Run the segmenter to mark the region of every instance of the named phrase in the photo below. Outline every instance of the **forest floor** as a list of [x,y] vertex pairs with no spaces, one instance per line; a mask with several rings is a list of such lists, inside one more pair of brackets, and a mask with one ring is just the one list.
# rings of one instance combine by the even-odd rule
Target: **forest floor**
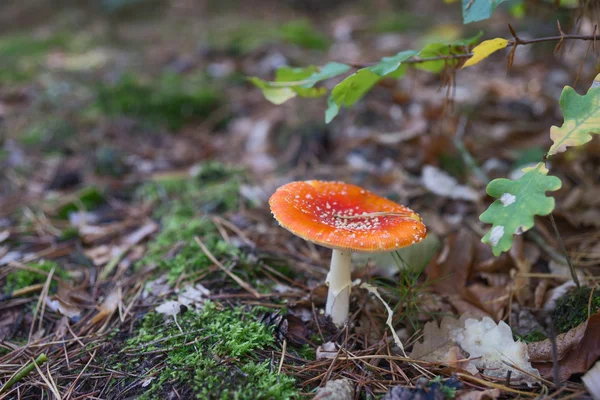
[[[325,99],[294,99],[279,107],[267,102],[247,76],[270,80],[279,65],[323,65],[329,61],[367,63],[432,40],[470,37],[482,29],[487,37],[510,37],[506,24],[511,18],[504,10],[486,23],[462,26],[459,5],[425,0],[397,10],[390,2],[288,2],[268,1],[242,5],[231,1],[105,1],[89,7],[39,0],[0,5],[0,399],[38,399],[216,398],[259,399],[312,398],[319,391],[320,399],[401,399],[590,398],[580,378],[600,355],[600,292],[594,293],[600,274],[600,150],[597,138],[567,155],[552,159],[553,173],[561,178],[554,215],[562,239],[585,287],[576,290],[549,218],[538,218],[534,229],[518,237],[512,250],[497,257],[479,240],[489,228],[477,219],[491,201],[485,194],[486,183],[540,160],[549,144],[549,127],[562,123],[558,99],[565,84],[585,93],[597,71],[584,61],[588,44],[569,43],[556,58],[551,43],[519,48],[510,71],[506,71],[506,54],[495,54],[476,68],[434,74],[411,68],[402,80],[384,80],[352,109],[344,110],[330,125],[324,122]],[[352,279],[374,284],[393,311],[392,324],[405,349],[399,349],[386,323],[388,311],[379,298],[357,286],[352,292],[349,324],[339,330],[324,314],[330,251],[293,236],[275,222],[266,201],[276,188],[292,180],[339,180],[356,184],[412,208],[420,214],[430,233],[426,241],[393,254],[355,255]],[[431,362],[409,357],[418,342],[449,338],[449,332],[430,323],[468,315],[478,321],[486,316],[499,336],[505,321],[509,338],[487,336],[491,346],[511,346],[520,339],[539,375],[528,376],[517,367],[509,372],[467,371],[464,353]],[[557,14],[541,6],[534,18],[518,20],[514,28],[533,37],[554,35]]]

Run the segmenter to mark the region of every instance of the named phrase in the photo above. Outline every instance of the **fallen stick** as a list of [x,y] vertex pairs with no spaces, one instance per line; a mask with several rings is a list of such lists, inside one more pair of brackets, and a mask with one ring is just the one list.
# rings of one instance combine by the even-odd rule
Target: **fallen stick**
[[37,357],[35,361],[28,364],[19,372],[12,377],[8,382],[0,388],[0,394],[2,394],[9,390],[13,385],[17,383],[25,377],[34,369],[36,365],[39,366],[43,364],[48,361],[47,356],[43,353]]

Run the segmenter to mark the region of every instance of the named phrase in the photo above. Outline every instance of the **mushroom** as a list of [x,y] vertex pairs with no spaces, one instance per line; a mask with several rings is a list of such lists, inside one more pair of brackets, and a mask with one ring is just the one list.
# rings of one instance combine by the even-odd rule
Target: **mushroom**
[[333,249],[330,267],[326,282],[329,287],[326,308],[326,312],[338,326],[343,325],[348,318],[349,302],[351,287],[351,252],[389,252],[418,242],[426,237],[426,228],[418,215],[408,208],[354,185],[338,182],[310,180],[289,183],[277,189],[269,200],[271,211],[280,225],[302,239]]

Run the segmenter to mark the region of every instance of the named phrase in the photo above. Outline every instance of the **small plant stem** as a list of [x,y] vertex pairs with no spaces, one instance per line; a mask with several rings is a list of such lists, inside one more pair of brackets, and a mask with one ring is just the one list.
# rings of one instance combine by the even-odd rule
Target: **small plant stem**
[[467,149],[464,143],[463,139],[466,127],[467,121],[467,117],[461,114],[458,124],[455,136],[453,138],[453,142],[461,157],[465,163],[481,182],[487,185],[490,181],[489,177],[485,173],[478,165]]
[[351,290],[351,252],[333,249],[330,270],[327,276],[326,282],[329,287],[326,308],[326,314],[331,316],[332,320],[336,325],[341,326],[345,323],[348,317],[350,292]]
[[572,276],[573,280],[579,289],[581,286],[579,280],[574,267],[572,263],[563,240],[558,229],[554,218],[552,212],[549,216],[551,224],[557,239],[561,247],[561,249],[564,254],[564,256],[569,267],[570,272]]
[[35,362],[31,362],[25,366],[22,370],[13,376],[5,385],[0,388],[0,395],[6,392],[13,386],[25,377],[34,369],[36,365],[39,366],[43,364],[48,360],[46,355],[43,353],[36,358]]

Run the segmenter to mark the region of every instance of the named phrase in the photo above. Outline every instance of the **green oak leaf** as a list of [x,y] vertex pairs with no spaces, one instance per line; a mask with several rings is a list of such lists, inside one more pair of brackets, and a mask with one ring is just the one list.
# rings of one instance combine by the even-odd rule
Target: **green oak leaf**
[[463,23],[466,24],[490,18],[492,14],[498,6],[498,5],[507,0],[462,0],[462,7]]
[[555,204],[554,198],[545,196],[545,192],[558,190],[561,186],[561,182],[559,178],[547,175],[548,171],[543,163],[539,163],[535,167],[523,169],[524,174],[519,180],[499,179],[494,179],[488,185],[486,190],[489,195],[498,199],[491,204],[485,212],[480,215],[480,220],[485,223],[492,224],[492,227],[482,239],[482,242],[490,244],[495,256],[510,249],[513,242],[513,235],[529,230],[534,224],[534,217],[538,215],[542,216],[550,214],[554,208]]
[[589,142],[592,138],[591,134],[600,134],[600,83],[595,80],[592,86],[585,95],[579,95],[572,87],[566,86],[563,90],[559,101],[564,117],[564,124],[560,127],[552,126],[550,132],[550,137],[554,143],[547,154],[553,155],[566,150],[567,147],[581,145]]
[[355,73],[347,77],[341,82],[334,87],[328,100],[328,107],[326,111],[326,123],[329,123],[338,113],[341,106],[349,107],[354,104],[360,99],[380,80],[386,75],[393,74],[395,78],[400,78],[397,73],[403,62],[409,58],[418,54],[418,52],[411,50],[400,52],[393,56],[381,58],[380,62],[370,67],[360,69]]
[[314,86],[320,81],[334,77],[346,72],[351,68],[343,63],[331,62],[320,68],[313,66],[303,68],[280,67],[276,72],[275,82],[271,82],[265,81],[257,77],[252,77],[248,78],[254,85],[261,89],[266,99],[275,104],[279,105],[297,96],[306,97],[320,97],[327,93],[326,88],[315,88]]

